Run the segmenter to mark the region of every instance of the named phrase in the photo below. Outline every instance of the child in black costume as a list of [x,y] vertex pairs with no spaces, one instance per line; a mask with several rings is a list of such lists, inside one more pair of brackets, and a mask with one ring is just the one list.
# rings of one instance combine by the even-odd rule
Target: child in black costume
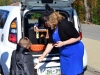
[[16,50],[13,51],[11,59],[11,64],[10,71],[10,75],[34,75],[34,71],[33,73],[34,69],[34,68],[33,64],[34,66],[33,62],[33,58],[31,54],[28,54],[29,50],[29,48],[31,44],[30,40],[26,37],[20,39],[18,45],[17,43],[17,47]]

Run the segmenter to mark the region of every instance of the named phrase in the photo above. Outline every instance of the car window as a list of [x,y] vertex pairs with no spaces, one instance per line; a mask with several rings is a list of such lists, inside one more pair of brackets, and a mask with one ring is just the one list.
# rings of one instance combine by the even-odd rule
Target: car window
[[9,11],[4,10],[0,10],[0,28],[3,28],[4,26],[9,13]]
[[28,19],[29,24],[33,23],[38,22],[39,17],[41,17],[41,13],[37,12],[31,12],[30,14],[30,18],[29,16]]
[[41,18],[41,12],[28,12],[25,16],[24,20],[25,24],[24,23],[25,27],[29,27],[29,28],[35,25],[36,24],[38,24],[38,20],[40,16]]

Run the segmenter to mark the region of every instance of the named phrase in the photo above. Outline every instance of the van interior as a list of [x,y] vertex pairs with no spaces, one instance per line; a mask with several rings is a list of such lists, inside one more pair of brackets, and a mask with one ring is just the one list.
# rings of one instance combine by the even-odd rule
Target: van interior
[[[32,43],[32,44],[44,44],[47,45],[48,42],[48,39],[45,38],[46,37],[46,32],[41,32],[39,33],[39,38],[38,39],[36,38],[36,32],[34,31],[34,26],[38,24],[38,28],[40,26],[41,29],[45,29],[45,26],[42,26],[43,24],[42,20],[40,20],[40,18],[44,12],[43,10],[35,10],[35,11],[30,11],[26,13],[24,17],[24,36],[29,38]],[[59,11],[59,13],[61,13],[63,16],[65,16],[66,19],[68,19],[68,17],[71,17],[69,16],[68,12],[65,12],[65,11]],[[53,50],[49,54],[55,54],[55,53],[59,53],[59,49],[56,48],[53,48]],[[41,37],[41,34],[43,34],[44,35],[44,37]],[[42,53],[42,52],[34,52],[36,54],[36,53]],[[42,26],[42,27],[41,26]]]

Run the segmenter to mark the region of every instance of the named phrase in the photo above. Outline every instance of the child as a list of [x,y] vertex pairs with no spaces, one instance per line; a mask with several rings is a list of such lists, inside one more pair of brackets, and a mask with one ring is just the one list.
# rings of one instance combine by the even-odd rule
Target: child
[[29,49],[30,45],[32,44],[30,40],[26,37],[24,37],[19,40],[19,45],[25,48]]
[[33,59],[33,58],[31,54],[26,54],[26,52],[29,52],[29,48],[32,43],[30,41],[27,37],[24,37],[20,39],[18,45],[17,43],[17,47],[16,50],[13,51],[11,59],[11,64],[10,71],[10,75],[34,75],[34,71],[33,73],[34,70],[34,68],[33,64],[34,66]]

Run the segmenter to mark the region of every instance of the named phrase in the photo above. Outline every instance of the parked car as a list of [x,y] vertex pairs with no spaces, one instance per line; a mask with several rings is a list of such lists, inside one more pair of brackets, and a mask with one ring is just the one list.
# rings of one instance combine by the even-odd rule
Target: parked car
[[[78,16],[76,11],[72,6],[71,4],[75,1],[73,0],[21,0],[21,4],[18,6],[0,6],[0,54],[1,60],[0,64],[4,73],[4,75],[8,75],[10,66],[10,62],[12,51],[16,49],[16,45],[18,42],[20,38],[24,37],[28,37],[31,41],[32,43],[36,43],[37,38],[35,38],[35,33],[33,29],[33,26],[37,24],[35,23],[38,23],[38,18],[43,14],[45,7],[44,7],[47,2],[51,7],[52,7],[58,11],[63,15],[70,21],[72,22],[79,33],[82,41],[82,33],[81,26],[79,22]],[[55,50],[55,47],[54,50],[53,50],[44,58],[43,62],[37,64],[35,67],[33,66],[36,70],[37,75],[46,75],[51,73],[52,75],[56,73],[56,75],[60,72],[60,67],[59,69],[60,64],[59,59],[59,50]],[[84,53],[83,62],[84,69],[86,68],[87,64],[87,56],[86,49],[84,49]],[[34,58],[39,58],[37,57],[41,56],[42,52],[32,52]]]

